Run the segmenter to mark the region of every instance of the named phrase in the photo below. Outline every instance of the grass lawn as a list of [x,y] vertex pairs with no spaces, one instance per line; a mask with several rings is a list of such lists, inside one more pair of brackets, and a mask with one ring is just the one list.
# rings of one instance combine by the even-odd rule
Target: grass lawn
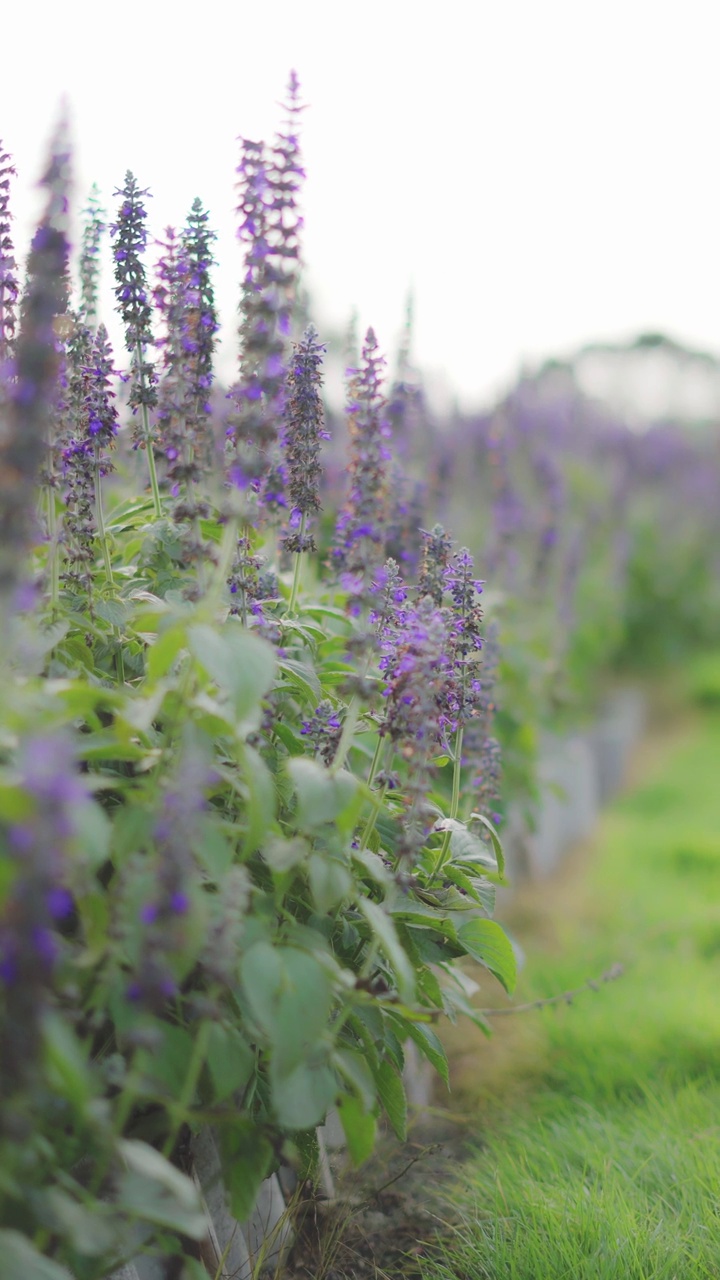
[[462,1183],[451,1193],[464,1225],[423,1270],[427,1280],[716,1280],[720,1275],[720,711],[717,698],[701,696],[709,678],[717,680],[718,665],[706,662],[692,674],[696,711],[660,729],[638,762],[635,781],[605,814],[592,845],[580,851],[552,882],[523,891],[508,918],[529,956],[516,999],[520,1003],[579,986],[620,962],[624,976],[564,1005],[496,1020],[497,1033],[491,1042],[469,1043],[466,1026],[448,1037],[454,1077],[453,1110],[466,1112],[479,1137],[478,1151],[462,1169]]

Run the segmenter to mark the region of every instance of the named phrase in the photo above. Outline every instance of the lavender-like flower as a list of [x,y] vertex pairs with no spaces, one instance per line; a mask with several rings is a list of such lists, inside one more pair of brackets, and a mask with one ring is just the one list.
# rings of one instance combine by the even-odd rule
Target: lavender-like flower
[[35,527],[35,488],[45,455],[58,366],[55,320],[65,309],[67,300],[68,224],[70,156],[63,123],[52,144],[50,161],[41,182],[47,193],[46,212],[32,242],[28,263],[28,281],[22,304],[20,326],[15,348],[13,377],[9,388],[7,416],[8,428],[0,437],[0,597],[13,587]]
[[[106,329],[101,324],[94,340],[85,326],[79,326],[70,347],[71,366],[70,392],[74,429],[62,448],[62,475],[66,486],[64,536],[69,564],[64,576],[68,584],[89,593],[92,587],[91,567],[95,559],[98,535],[104,536],[100,481],[114,469],[109,452],[114,446],[118,423],[111,382],[114,373],[112,352]],[[109,562],[105,564],[111,578]]]
[[243,139],[241,161],[238,169],[240,201],[238,237],[246,246],[246,269],[241,306],[240,379],[231,393],[239,408],[228,430],[238,456],[230,462],[230,483],[258,494],[265,510],[276,519],[287,505],[283,495],[285,473],[277,454],[278,434],[282,417],[286,351],[299,257],[299,232],[303,222],[297,210],[297,195],[303,172],[299,162],[297,119],[302,108],[298,100],[298,81],[292,73],[285,106],[288,120],[269,151],[263,143]]
[[143,259],[147,241],[145,198],[150,192],[140,189],[133,174],[128,170],[124,187],[114,192],[122,198],[116,221],[111,228],[116,284],[115,295],[125,330],[126,347],[131,354],[131,384],[129,403],[134,412],[140,409],[142,425],[136,427],[133,435],[134,447],[146,449],[148,466],[156,516],[161,519],[162,508],[156,470],[149,412],[157,403],[157,377],[153,363],[148,359],[147,350],[154,342],[151,325],[152,314]]
[[106,229],[105,212],[101,206],[98,187],[93,183],[84,213],[79,269],[80,291],[80,316],[85,325],[92,330],[98,325],[98,298],[100,267],[99,253],[102,237]]
[[320,703],[311,717],[302,722],[301,732],[312,746],[316,756],[329,768],[332,764],[342,732],[342,725],[335,708],[330,700],[324,699]]
[[320,392],[322,355],[326,348],[318,342],[316,330],[311,324],[306,330],[300,343],[295,344],[289,372],[285,411],[283,447],[288,479],[287,489],[291,506],[290,529],[284,540],[285,550],[299,554],[316,549],[315,539],[307,523],[320,509],[319,486],[321,471],[319,460],[320,442],[330,437],[323,427],[323,408]]
[[417,587],[418,599],[428,595],[437,607],[441,607],[446,586],[446,574],[450,561],[453,543],[452,537],[448,535],[442,525],[436,523],[430,531],[421,530],[422,546],[421,564]]
[[412,859],[422,848],[432,824],[432,814],[426,802],[432,771],[432,755],[439,745],[438,705],[446,679],[448,632],[444,613],[426,596],[405,616],[403,630],[393,635],[385,651],[386,707],[379,733],[389,739],[406,763],[407,777],[404,788],[407,805],[399,854]]
[[382,556],[385,541],[388,497],[387,490],[388,463],[391,456],[388,442],[390,431],[384,415],[385,403],[381,385],[384,357],[380,354],[374,331],[369,328],[364,342],[360,367],[352,372],[347,410],[350,436],[350,491],[337,520],[332,557],[334,566],[358,603],[364,601],[373,571]]
[[140,922],[143,928],[139,959],[135,974],[127,989],[127,998],[159,1013],[178,992],[176,968],[187,945],[187,927],[191,904],[192,885],[196,870],[193,842],[198,838],[199,818],[206,806],[205,789],[214,777],[205,759],[188,749],[181,759],[175,775],[163,797],[161,809],[153,831],[153,850],[155,866],[154,884],[150,896],[140,909]]
[[14,249],[10,226],[12,217],[9,204],[10,180],[17,175],[10,157],[0,141],[0,385],[2,382],[4,369],[13,349],[16,326],[16,311],[18,294],[17,267],[14,255]]
[[141,405],[152,409],[157,401],[155,366],[147,360],[146,349],[155,343],[151,327],[152,311],[149,300],[145,269],[142,259],[147,244],[146,213],[144,199],[150,191],[140,189],[133,174],[128,170],[124,187],[113,194],[122,198],[116,221],[111,228],[116,282],[115,294],[121,318],[125,327],[126,345],[132,356],[132,381],[129,402],[134,409]]
[[483,615],[478,599],[484,584],[474,577],[474,561],[466,547],[454,554],[444,573],[445,587],[450,596],[448,657],[450,664],[450,676],[442,700],[440,724],[443,731],[450,733],[464,727],[472,717],[481,687],[477,672],[478,656],[483,644],[480,628]]
[[181,236],[182,259],[186,273],[185,295],[187,307],[184,337],[184,344],[187,357],[188,391],[187,422],[193,433],[194,449],[201,463],[209,462],[213,446],[210,419],[211,408],[209,398],[213,380],[213,359],[219,325],[211,274],[214,264],[213,245],[218,235],[208,227],[209,213],[204,211],[200,199],[195,198]]
[[56,927],[72,913],[73,899],[70,890],[69,843],[76,834],[76,808],[89,803],[89,796],[72,764],[72,742],[62,735],[26,738],[18,752],[17,769],[22,787],[33,803],[27,818],[0,831],[0,840],[17,869],[0,912],[0,985],[3,989],[4,1023],[0,1073],[5,1097],[33,1071],[39,1042],[40,1021],[47,1004],[60,951],[60,939]]

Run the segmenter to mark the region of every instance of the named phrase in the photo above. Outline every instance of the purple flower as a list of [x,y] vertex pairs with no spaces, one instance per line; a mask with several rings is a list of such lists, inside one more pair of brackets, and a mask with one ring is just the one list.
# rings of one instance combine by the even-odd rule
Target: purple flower
[[18,295],[17,266],[14,256],[14,249],[10,229],[11,216],[9,204],[10,178],[16,176],[16,171],[11,162],[11,158],[0,141],[0,370],[5,363],[13,348],[16,324],[16,307]]
[[368,329],[363,347],[360,368],[354,371],[348,389],[348,414],[350,438],[350,490],[337,520],[332,555],[333,563],[338,573],[344,572],[360,576],[362,595],[369,589],[371,575],[383,553],[385,539],[388,501],[387,482],[388,451],[385,442],[389,434],[389,428],[384,416],[385,403],[381,385],[382,371],[385,361],[379,350],[374,330]]
[[12,374],[3,411],[6,425],[0,436],[0,597],[12,588],[17,581],[24,554],[35,533],[35,486],[47,454],[46,443],[50,429],[59,363],[55,327],[55,318],[66,310],[67,301],[69,150],[62,122],[52,143],[50,159],[41,183],[48,196],[43,220],[32,241],[28,263],[27,282],[21,310],[21,325],[15,344]]
[[4,843],[17,868],[0,913],[0,977],[5,985],[4,1002],[5,1025],[0,1071],[3,1083],[17,1084],[32,1069],[39,1042],[40,1022],[47,1004],[60,949],[56,925],[71,916],[74,901],[68,885],[71,869],[68,844],[77,833],[77,811],[91,801],[73,765],[73,744],[67,737],[50,735],[25,739],[18,754],[16,766],[22,788],[32,802],[31,814],[21,823],[0,833],[0,843]]
[[302,722],[301,734],[306,737],[313,748],[316,756],[328,767],[332,764],[342,731],[342,725],[333,704],[326,698],[317,707],[312,717]]
[[[98,292],[100,269],[99,251],[102,237],[106,229],[105,214],[100,204],[98,187],[93,183],[84,213],[79,269],[80,289],[80,317],[90,330],[94,329],[98,320]],[[115,253],[115,261],[124,261],[128,251],[121,249]]]
[[429,596],[437,607],[441,606],[446,583],[445,574],[449,563],[453,544],[452,539],[446,532],[442,525],[436,523],[430,531],[421,530],[422,546],[422,556],[417,588],[418,597]]
[[289,371],[284,421],[283,450],[288,476],[288,498],[293,507],[290,523],[290,531],[285,537],[283,545],[287,551],[298,553],[315,550],[315,539],[307,527],[307,520],[320,510],[319,485],[321,470],[319,461],[320,441],[328,438],[323,428],[323,408],[320,394],[322,354],[326,348],[317,341],[317,334],[313,326],[308,326],[300,343],[295,344]]
[[381,736],[388,737],[406,763],[407,773],[405,792],[407,807],[403,825],[403,838],[398,849],[402,857],[412,858],[421,850],[432,824],[432,817],[426,801],[432,770],[432,755],[442,740],[437,708],[446,682],[448,634],[445,614],[426,596],[404,618],[403,625],[385,646],[385,713],[380,729]]
[[[133,174],[128,170],[123,188],[115,192],[122,200],[116,222],[111,228],[114,241],[115,275],[116,282],[115,295],[119,305],[118,309],[125,327],[126,345],[132,356],[132,374],[129,404],[134,409],[141,406],[151,409],[157,402],[155,366],[146,358],[147,347],[155,344],[151,327],[152,311],[149,302],[143,257],[147,242],[145,198],[150,192],[139,188]],[[136,433],[135,444],[139,446],[140,438]]]
[[135,973],[126,990],[127,998],[157,1013],[162,1012],[168,1000],[179,992],[174,969],[176,962],[184,956],[188,941],[187,920],[191,910],[193,882],[198,872],[193,847],[199,837],[201,816],[206,808],[205,791],[215,776],[204,757],[187,747],[162,798],[161,808],[154,825],[151,855],[155,872],[151,895],[140,907],[139,917],[144,929]]

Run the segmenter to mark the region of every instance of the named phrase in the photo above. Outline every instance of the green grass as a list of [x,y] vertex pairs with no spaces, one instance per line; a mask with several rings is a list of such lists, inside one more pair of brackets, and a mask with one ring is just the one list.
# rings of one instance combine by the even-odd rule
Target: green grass
[[571,1006],[547,1009],[512,1020],[506,1051],[496,1048],[495,1068],[483,1069],[482,1046],[478,1046],[474,1073],[466,1048],[458,1088],[464,1108],[477,1116],[482,1146],[462,1170],[463,1183],[452,1196],[465,1224],[425,1269],[425,1280],[702,1280],[720,1277],[720,769],[720,717],[708,711],[657,745],[645,782],[616,801],[603,820],[593,853],[571,869],[555,895],[543,888],[535,914],[526,901],[517,929],[529,957],[518,1002],[573,988],[618,962],[626,966],[623,978],[578,997]]

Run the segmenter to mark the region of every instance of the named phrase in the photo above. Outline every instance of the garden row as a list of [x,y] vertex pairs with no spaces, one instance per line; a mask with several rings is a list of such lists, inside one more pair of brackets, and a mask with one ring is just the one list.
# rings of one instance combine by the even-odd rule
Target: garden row
[[[0,1250],[9,1275],[97,1280],[137,1257],[182,1258],[186,1277],[204,1275],[208,1216],[195,1180],[197,1141],[212,1142],[233,1220],[251,1220],[259,1188],[281,1164],[312,1181],[322,1159],[316,1129],[335,1107],[352,1159],[370,1154],[381,1113],[402,1138],[407,1107],[402,1075],[408,1043],[443,1076],[447,1060],[433,1025],[442,1014],[480,1019],[457,961],[469,955],[512,990],[515,952],[491,912],[505,865],[497,825],[513,805],[531,806],[539,732],[557,713],[587,715],[618,652],[655,625],[638,612],[638,578],[651,605],[667,590],[665,547],[644,532],[672,509],[676,568],[704,591],[713,574],[711,527],[719,469],[711,441],[671,439],[669,473],[652,439],[637,440],[585,404],[537,406],[522,388],[489,419],[436,432],[405,350],[390,388],[372,329],[349,373],[344,466],[321,397],[323,346],[311,325],[299,331],[299,91],[291,76],[284,122],[271,145],[243,140],[237,176],[238,233],[244,254],[237,382],[224,395],[214,379],[213,231],[198,199],[180,231],[167,229],[151,271],[144,190],[127,174],[110,229],[116,300],[130,361],[119,383],[100,310],[99,267],[106,229],[96,199],[90,203],[78,254],[70,246],[70,148],[61,125],[42,182],[47,201],[21,284],[12,252],[10,156],[0,154],[0,1016],[4,1051],[0,1068]],[[445,503],[481,551],[480,565],[435,519]],[[692,639],[697,620],[678,587],[669,622],[679,640]],[[432,484],[417,477],[420,457],[438,457]],[[465,486],[444,460],[468,457]],[[468,519],[484,491],[483,526]]]

